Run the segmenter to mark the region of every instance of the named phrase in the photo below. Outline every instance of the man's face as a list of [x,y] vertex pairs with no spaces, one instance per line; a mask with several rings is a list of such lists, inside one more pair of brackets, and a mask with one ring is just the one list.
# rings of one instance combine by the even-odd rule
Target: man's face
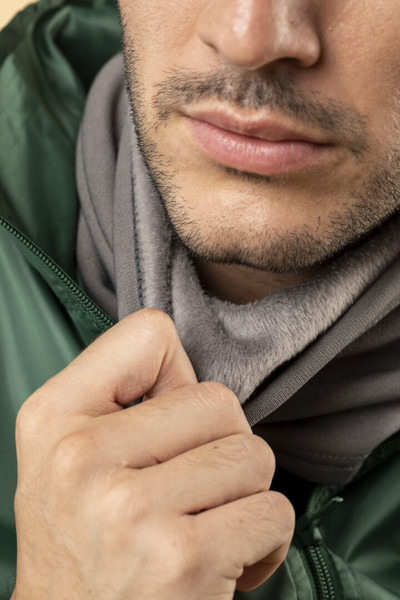
[[175,231],[194,254],[210,261],[245,265],[276,272],[289,272],[310,267],[352,243],[389,217],[400,204],[400,34],[400,2],[396,0],[189,0],[120,0],[128,80],[136,125],[142,149]]

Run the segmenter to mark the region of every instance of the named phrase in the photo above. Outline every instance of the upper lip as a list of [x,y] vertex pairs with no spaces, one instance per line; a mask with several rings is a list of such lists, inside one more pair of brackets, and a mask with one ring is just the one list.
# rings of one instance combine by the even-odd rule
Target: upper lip
[[332,143],[320,135],[303,131],[299,128],[291,127],[284,124],[280,123],[275,119],[261,115],[244,116],[234,111],[218,108],[187,108],[184,114],[193,119],[206,122],[225,130],[242,135],[259,138],[268,141],[276,142],[281,141],[303,141],[318,144],[327,144]]

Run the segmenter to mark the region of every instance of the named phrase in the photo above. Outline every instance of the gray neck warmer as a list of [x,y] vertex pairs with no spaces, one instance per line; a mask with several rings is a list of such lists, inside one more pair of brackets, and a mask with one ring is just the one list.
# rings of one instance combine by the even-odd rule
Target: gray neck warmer
[[278,465],[297,475],[317,483],[344,484],[354,476],[371,450],[400,428],[400,370],[398,358],[400,353],[400,231],[397,220],[392,219],[366,242],[335,260],[313,282],[273,292],[258,302],[239,306],[209,295],[203,290],[195,267],[179,241],[173,239],[159,200],[138,150],[135,134],[130,118],[121,60],[116,56],[102,71],[91,90],[79,136],[77,158],[77,180],[82,209],[79,226],[77,252],[79,270],[85,287],[98,303],[117,320],[143,307],[157,307],[171,315],[200,381],[213,380],[222,382],[236,393],[255,432],[265,438],[276,453]]

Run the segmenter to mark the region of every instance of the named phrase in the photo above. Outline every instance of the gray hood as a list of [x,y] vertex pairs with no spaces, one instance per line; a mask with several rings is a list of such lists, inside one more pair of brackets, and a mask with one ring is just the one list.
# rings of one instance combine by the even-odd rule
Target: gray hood
[[209,296],[202,288],[195,268],[182,245],[172,236],[158,197],[139,152],[129,112],[121,58],[117,56],[103,69],[91,90],[80,132],[77,156],[77,180],[82,209],[79,226],[77,253],[80,272],[85,286],[97,302],[116,320],[146,306],[154,306],[169,313],[174,320],[182,342],[200,380],[219,380],[235,392],[255,433],[265,438],[275,451],[278,465],[299,476],[317,483],[344,484],[354,476],[371,450],[400,428],[400,231],[397,217],[381,228],[366,242],[332,262],[316,280],[303,285],[273,292],[260,301],[240,306]]

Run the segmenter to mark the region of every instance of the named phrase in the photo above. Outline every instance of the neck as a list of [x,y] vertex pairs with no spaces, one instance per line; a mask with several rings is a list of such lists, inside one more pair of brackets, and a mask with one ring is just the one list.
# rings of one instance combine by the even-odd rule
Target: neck
[[259,300],[273,291],[302,284],[314,279],[319,271],[319,267],[301,272],[277,274],[258,270],[243,266],[220,264],[209,262],[197,257],[195,261],[201,281],[208,293],[236,304],[245,304]]

